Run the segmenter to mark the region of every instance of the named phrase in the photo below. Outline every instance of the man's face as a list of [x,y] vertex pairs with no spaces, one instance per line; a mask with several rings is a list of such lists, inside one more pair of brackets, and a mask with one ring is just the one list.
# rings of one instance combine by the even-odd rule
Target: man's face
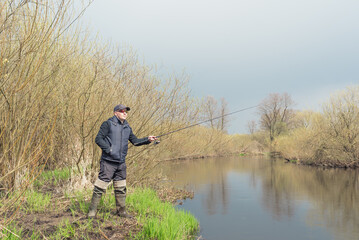
[[117,118],[121,120],[126,120],[127,116],[127,112],[126,109],[121,109],[123,110],[119,110],[114,113]]

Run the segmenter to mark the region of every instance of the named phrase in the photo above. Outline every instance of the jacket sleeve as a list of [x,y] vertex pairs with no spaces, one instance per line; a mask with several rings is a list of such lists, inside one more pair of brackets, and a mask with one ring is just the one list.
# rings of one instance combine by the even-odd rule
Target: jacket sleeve
[[138,139],[133,133],[131,128],[130,136],[129,137],[129,141],[135,146],[139,146],[149,144],[152,142],[148,140],[148,137]]
[[109,127],[110,127],[108,122],[106,121],[104,122],[103,122],[97,135],[95,139],[95,143],[105,152],[108,154],[110,153],[111,149],[111,145],[107,138],[109,131]]

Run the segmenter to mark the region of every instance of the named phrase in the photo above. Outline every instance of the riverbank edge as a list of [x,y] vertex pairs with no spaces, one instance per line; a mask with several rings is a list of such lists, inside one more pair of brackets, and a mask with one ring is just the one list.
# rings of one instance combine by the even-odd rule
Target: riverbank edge
[[[52,190],[59,189],[61,186],[50,183],[46,186],[42,185],[40,189],[36,190],[27,190],[24,196],[24,201],[19,207],[16,218],[10,224],[4,225],[8,216],[1,216],[0,227],[0,236],[6,239],[169,239],[165,236],[170,236],[170,239],[187,239],[195,237],[199,228],[198,220],[190,213],[176,208],[175,203],[179,200],[189,197],[193,197],[193,193],[186,192],[182,190],[160,188],[155,190],[150,188],[145,189],[138,187],[129,189],[127,202],[129,212],[136,217],[129,219],[120,218],[116,215],[115,208],[115,201],[112,186],[108,189],[106,194],[102,198],[96,219],[87,219],[86,215],[88,210],[92,193],[92,189],[86,189],[70,193],[59,194]],[[146,199],[147,202],[138,201],[137,199]],[[136,193],[136,201],[131,200]],[[9,213],[17,210],[15,206]]]
[[325,168],[352,169],[359,169],[359,162],[345,163],[340,163],[322,162],[324,161],[318,162],[310,160],[302,161],[296,158],[285,158],[281,152],[254,152],[256,153],[242,151],[240,152],[234,152],[223,154],[200,155],[194,155],[184,156],[166,159],[161,161],[170,161],[191,160],[220,157],[224,157],[241,156],[239,157],[248,156],[268,156],[277,159],[281,159],[286,162],[295,164],[299,165],[317,167],[321,168]]
[[287,163],[290,163],[298,165],[316,167],[320,168],[337,169],[358,169],[359,167],[359,162],[344,163],[342,162],[333,162],[325,161],[303,160],[296,158],[284,157],[282,153],[280,152],[273,152],[269,154],[272,158],[279,159],[281,159]]
[[288,163],[290,163],[298,165],[316,167],[320,168],[337,169],[359,169],[359,164],[358,162],[350,163],[336,163],[324,162],[306,161],[301,161],[297,159],[293,158],[285,158],[281,157],[281,159],[282,159]]
[[199,159],[212,158],[223,157],[242,156],[265,156],[270,154],[262,153],[258,153],[242,152],[244,151],[238,152],[238,151],[236,152],[232,152],[224,154],[218,154],[202,155],[198,155],[194,154],[194,155],[183,156],[165,159],[160,161],[168,161],[187,160],[192,160]]

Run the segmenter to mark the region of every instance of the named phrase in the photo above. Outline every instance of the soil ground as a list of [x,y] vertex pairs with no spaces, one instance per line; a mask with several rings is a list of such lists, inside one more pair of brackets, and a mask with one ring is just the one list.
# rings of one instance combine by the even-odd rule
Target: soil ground
[[[73,207],[74,201],[63,195],[61,185],[46,184],[37,190],[42,193],[51,193],[52,197],[52,202],[49,210],[41,213],[37,212],[30,213],[26,212],[21,209],[16,212],[16,217],[13,222],[22,229],[22,239],[30,239],[34,233],[41,239],[57,239],[60,235],[62,239],[131,239],[141,231],[142,227],[135,218],[125,219],[116,215],[115,209],[109,211],[100,208],[95,220],[89,220],[83,212],[79,211],[73,211]],[[177,204],[181,204],[179,200],[193,197],[193,193],[182,190],[171,188],[158,188],[157,194],[161,200]],[[63,226],[66,222],[68,225],[63,235],[59,234],[59,227]],[[66,231],[71,228],[73,232],[68,238]],[[136,216],[135,212],[129,212],[131,215]],[[90,199],[86,199],[86,203],[90,203]]]
[[[19,214],[19,216],[16,220],[23,229],[23,237],[30,238],[34,231],[39,232],[45,239],[54,234],[57,230],[59,225],[68,219],[69,222],[77,232],[78,239],[127,239],[130,237],[129,232],[133,236],[141,230],[141,226],[137,222],[135,218],[129,219],[124,219],[114,215],[110,222],[103,219],[96,219],[99,221],[90,221],[84,216],[77,215],[73,216],[71,212],[69,211],[62,213],[24,214]],[[95,231],[88,231],[80,226],[85,226],[90,223]],[[74,239],[71,237],[67,238],[65,237],[61,239]],[[112,223],[116,221],[116,224]]]

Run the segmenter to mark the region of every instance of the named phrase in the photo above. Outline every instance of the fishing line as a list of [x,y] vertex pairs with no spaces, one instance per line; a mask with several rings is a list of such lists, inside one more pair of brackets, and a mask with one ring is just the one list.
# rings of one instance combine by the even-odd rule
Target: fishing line
[[[256,105],[254,106],[245,108],[232,112],[226,114],[213,118],[202,121],[185,127],[175,130],[169,132],[156,136],[156,138],[158,138],[169,135],[176,132],[182,131],[182,130],[190,128],[207,122],[217,119],[222,118],[226,116],[232,115],[236,113],[237,113],[254,108],[258,107],[260,105]],[[156,144],[160,143],[156,141],[155,144]]]

